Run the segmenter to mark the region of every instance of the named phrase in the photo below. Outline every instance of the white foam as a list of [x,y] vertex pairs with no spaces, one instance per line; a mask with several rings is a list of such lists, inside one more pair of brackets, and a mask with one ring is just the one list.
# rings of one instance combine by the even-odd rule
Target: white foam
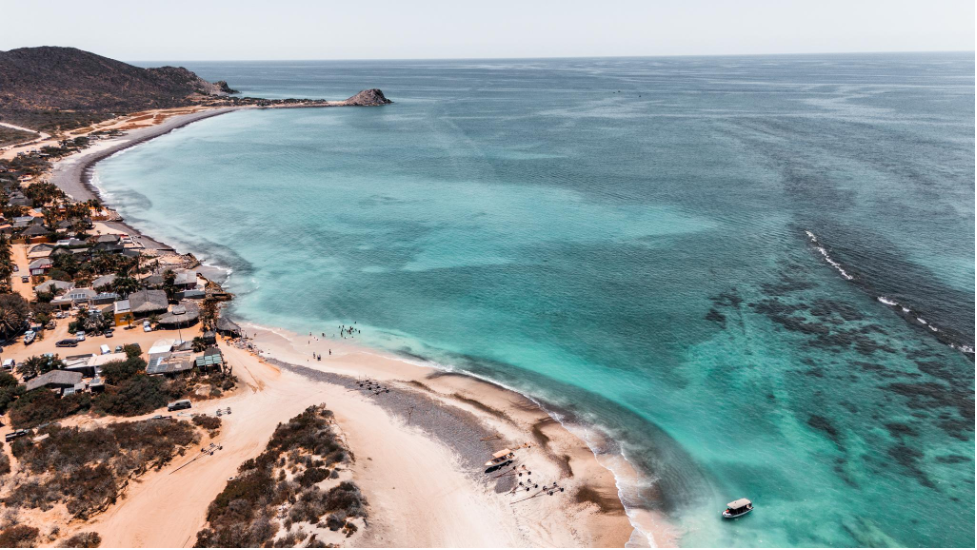
[[877,298],[879,302],[889,306],[895,306],[899,304],[896,301],[889,299],[883,296],[881,296]]
[[812,243],[814,244],[816,249],[832,267],[833,267],[847,280],[852,280],[855,278],[845,270],[842,265],[832,258],[824,247],[819,242],[816,236],[811,231],[805,231]]

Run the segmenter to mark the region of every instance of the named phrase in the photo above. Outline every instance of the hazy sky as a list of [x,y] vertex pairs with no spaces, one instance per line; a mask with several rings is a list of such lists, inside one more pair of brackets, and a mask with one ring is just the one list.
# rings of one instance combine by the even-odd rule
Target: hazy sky
[[642,1],[638,0],[530,1],[345,0],[341,2],[303,0],[253,1],[249,0],[197,1],[0,0],[0,50],[39,45],[73,46],[121,60],[358,59],[709,55],[843,52],[975,50],[975,0],[900,1],[896,0],[729,0]]

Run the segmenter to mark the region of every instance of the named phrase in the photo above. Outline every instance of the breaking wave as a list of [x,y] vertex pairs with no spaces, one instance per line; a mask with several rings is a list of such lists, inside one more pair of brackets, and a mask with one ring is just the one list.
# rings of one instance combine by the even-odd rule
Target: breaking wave
[[[921,328],[925,327],[943,343],[952,349],[957,350],[965,354],[974,356],[974,347],[957,341],[953,341],[954,336],[949,335],[954,331],[945,331],[924,318],[920,312],[887,296],[876,296],[876,300],[893,310],[899,316]],[[813,232],[806,230],[805,233],[813,247],[824,259],[830,265],[845,279],[849,281],[855,281],[855,277],[846,271],[844,267],[830,255],[825,247]],[[858,285],[867,291],[872,292],[866,284]]]
[[850,281],[855,278],[845,270],[840,263],[833,259],[825,248],[825,247],[821,245],[816,236],[810,231],[805,231],[810,241],[827,262],[839,272],[843,278]]

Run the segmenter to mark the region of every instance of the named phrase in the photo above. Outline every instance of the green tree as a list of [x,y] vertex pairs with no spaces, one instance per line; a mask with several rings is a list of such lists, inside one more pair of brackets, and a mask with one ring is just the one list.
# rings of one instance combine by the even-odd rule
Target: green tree
[[0,333],[4,338],[8,338],[18,333],[24,329],[28,318],[29,310],[29,305],[20,294],[0,294]]
[[32,356],[22,362],[16,367],[16,371],[25,379],[30,379],[50,371],[55,370],[63,369],[65,366],[64,362],[56,355],[52,356]]

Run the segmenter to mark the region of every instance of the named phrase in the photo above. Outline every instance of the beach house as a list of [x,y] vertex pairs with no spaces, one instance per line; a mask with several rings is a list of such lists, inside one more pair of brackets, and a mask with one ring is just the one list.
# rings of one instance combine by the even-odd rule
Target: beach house
[[63,393],[68,390],[74,391],[76,387],[82,382],[83,377],[82,373],[63,370],[53,370],[38,376],[30,380],[26,384],[26,390],[29,392],[36,389],[45,388],[53,390],[59,393]]

